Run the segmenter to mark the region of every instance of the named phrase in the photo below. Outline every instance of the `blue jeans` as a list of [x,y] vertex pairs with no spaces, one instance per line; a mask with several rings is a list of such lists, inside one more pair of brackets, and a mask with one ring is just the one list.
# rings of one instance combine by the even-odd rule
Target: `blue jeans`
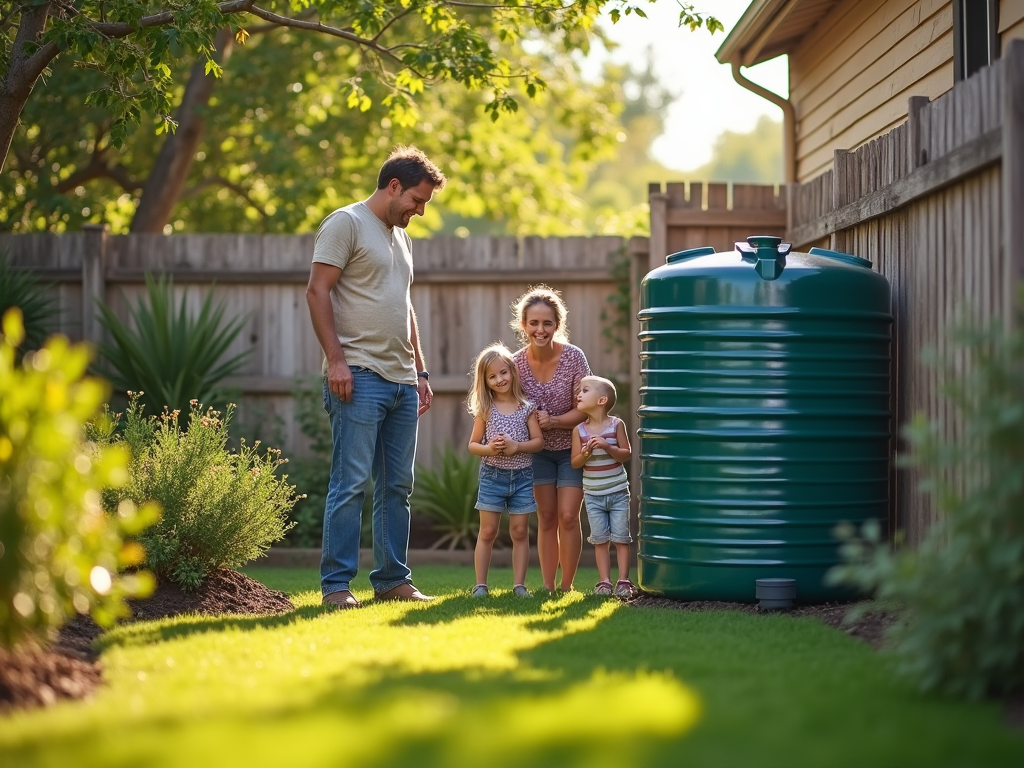
[[412,580],[407,560],[410,525],[410,508],[418,419],[418,393],[415,385],[394,383],[363,367],[352,366],[353,386],[350,401],[342,401],[328,390],[325,378],[323,390],[324,406],[330,417],[333,446],[331,473],[324,518],[321,581],[323,595],[349,589],[358,567],[361,515],[367,480],[373,475],[373,548],[375,569],[369,574],[370,583],[377,595]]
[[628,488],[606,495],[584,494],[587,514],[591,529],[591,534],[588,538],[589,543],[596,545],[612,542],[618,544],[631,543],[632,539],[629,528],[630,494]]
[[476,510],[514,514],[528,514],[538,511],[533,491],[533,472],[530,466],[518,469],[509,469],[494,467],[481,460],[479,475],[479,487],[476,505]]

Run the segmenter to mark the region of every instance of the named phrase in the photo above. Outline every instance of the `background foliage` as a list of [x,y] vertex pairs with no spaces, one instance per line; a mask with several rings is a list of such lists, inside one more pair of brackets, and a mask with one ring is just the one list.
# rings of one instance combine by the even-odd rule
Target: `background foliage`
[[122,321],[107,304],[100,302],[100,320],[110,339],[99,344],[102,361],[97,367],[100,373],[108,378],[119,393],[135,391],[139,403],[155,412],[164,410],[188,412],[191,399],[222,406],[227,403],[230,394],[220,385],[224,379],[239,372],[253,350],[249,349],[224,359],[226,352],[243,328],[247,318],[239,314],[224,322],[225,304],[213,304],[212,287],[207,293],[197,315],[189,311],[186,292],[182,294],[175,310],[173,279],[164,274],[157,279],[147,273],[145,301],[141,299],[130,311],[130,321]]
[[17,307],[21,313],[24,337],[22,342],[15,351],[17,359],[27,351],[38,349],[54,329],[59,310],[57,303],[49,293],[49,286],[42,283],[28,270],[11,268],[9,252],[0,250],[0,318],[12,307]]
[[948,363],[947,398],[963,415],[964,434],[952,441],[941,438],[941,424],[918,417],[905,433],[912,447],[909,464],[920,471],[923,488],[931,494],[942,516],[917,549],[898,547],[892,552],[875,525],[859,540],[846,530],[848,564],[835,570],[833,578],[876,591],[878,598],[902,607],[904,621],[897,625],[892,640],[902,670],[918,681],[922,688],[970,698],[1024,691],[1024,422],[1024,290],[1022,286],[1013,329],[961,327],[952,336],[969,360],[956,368]]
[[[310,231],[333,208],[370,194],[383,155],[396,143],[415,143],[440,162],[452,181],[422,223],[422,231],[535,234],[629,234],[646,230],[646,184],[667,174],[649,155],[650,142],[658,135],[668,100],[648,68],[609,65],[596,83],[584,80],[578,58],[601,33],[593,22],[602,10],[616,14],[642,13],[642,7],[616,1],[565,5],[545,0],[527,7],[494,9],[421,0],[398,4],[376,0],[357,7],[320,2],[293,9],[296,18],[328,21],[349,15],[369,31],[397,12],[406,14],[389,27],[386,38],[399,45],[419,35],[421,23],[410,20],[433,9],[445,21],[422,39],[421,56],[451,55],[450,42],[461,28],[488,51],[474,60],[469,49],[454,52],[472,62],[467,68],[425,79],[399,79],[394,68],[373,63],[378,55],[348,40],[238,17],[248,36],[218,38],[220,48],[192,48],[186,37],[158,53],[167,73],[146,86],[164,89],[179,126],[177,134],[155,133],[146,123],[156,115],[158,127],[172,125],[154,102],[135,106],[144,128],[131,132],[118,108],[120,95],[135,93],[140,86],[120,72],[121,90],[112,87],[110,67],[85,66],[72,49],[52,63],[50,76],[38,83],[24,110],[0,184],[0,230],[29,231],[78,229],[86,221],[109,223],[115,233],[141,226],[136,216],[147,197],[171,194],[176,202],[154,231]],[[721,28],[682,3],[681,20],[701,18],[709,29]],[[198,83],[211,90],[205,102],[191,100]],[[174,163],[188,170],[179,182],[168,171]],[[106,18],[114,19],[123,3],[107,3]],[[174,39],[170,29],[149,33],[155,39]],[[210,74],[195,61],[214,61]],[[94,3],[78,8],[84,20]]]
[[159,513],[142,498],[138,507],[130,501],[116,506],[108,516],[100,504],[100,489],[124,484],[127,453],[122,447],[100,447],[86,439],[85,422],[94,418],[107,393],[105,383],[85,376],[90,351],[83,345],[71,345],[65,337],[53,336],[39,351],[26,355],[21,367],[15,364],[15,350],[25,337],[19,310],[4,313],[0,341],[0,643],[7,647],[28,636],[40,639],[75,613],[91,613],[99,624],[108,625],[128,612],[123,597],[148,593],[153,581],[146,573],[121,574],[123,568],[141,563],[142,549],[124,539],[131,534],[139,534]]

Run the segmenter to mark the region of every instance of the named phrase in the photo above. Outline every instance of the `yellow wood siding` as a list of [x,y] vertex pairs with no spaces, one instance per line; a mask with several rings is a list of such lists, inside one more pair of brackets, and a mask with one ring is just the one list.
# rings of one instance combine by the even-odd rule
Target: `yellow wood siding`
[[[908,97],[918,95],[933,99],[950,89],[953,83],[952,14],[950,0],[844,0],[790,55],[791,99],[796,110],[797,180],[806,181],[831,167],[834,149],[854,149],[906,120]],[[1006,0],[1003,5],[1024,4],[1024,0]]]

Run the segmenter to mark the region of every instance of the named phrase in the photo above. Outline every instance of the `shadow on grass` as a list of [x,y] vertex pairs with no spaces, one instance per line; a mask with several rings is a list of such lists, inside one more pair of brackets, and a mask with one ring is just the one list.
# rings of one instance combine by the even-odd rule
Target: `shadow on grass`
[[[36,746],[41,763],[73,758],[75,766],[125,766],[175,764],[405,766],[428,768],[483,764],[491,768],[509,766],[614,767],[668,762],[701,713],[697,696],[670,671],[638,670],[638,660],[630,653],[608,655],[596,630],[609,622],[626,628],[630,622],[614,616],[622,607],[603,601],[573,598],[539,601],[497,597],[486,602],[456,595],[427,606],[411,606],[399,618],[381,616],[409,637],[402,663],[366,663],[355,677],[347,671],[324,676],[309,695],[301,695],[302,681],[293,682],[273,707],[241,707],[196,713],[184,709],[149,720],[133,721],[130,730],[106,723],[91,734],[51,739]],[[493,612],[518,617],[529,630],[520,644],[498,649],[504,664],[453,659],[454,669],[416,671],[416,654],[430,652],[413,627],[470,619]],[[106,637],[107,646],[157,642],[199,633],[274,627],[317,618],[327,612],[318,606],[270,617],[178,618],[172,627],[150,622],[130,635],[117,630]],[[91,739],[101,762],[82,758],[80,740]],[[166,762],[171,748],[177,762]]]
[[[13,743],[4,751],[16,765],[135,766],[219,765],[272,766],[504,766],[518,765],[601,768],[675,765],[780,767],[1019,765],[1020,744],[997,729],[994,718],[975,707],[923,699],[892,677],[871,650],[811,622],[734,613],[639,612],[610,601],[575,595],[529,600],[500,596],[483,601],[456,594],[429,604],[382,610],[372,622],[400,627],[399,654],[335,665],[320,677],[276,679],[272,700],[251,704],[242,689],[232,706],[165,709],[157,715],[85,720],[72,731],[48,730],[45,737]],[[282,616],[187,619],[179,631],[164,635],[158,622],[142,628],[138,643],[201,632],[271,627],[323,617],[325,609],[310,606]],[[415,630],[450,623],[453,633],[472,632],[472,657],[454,656],[430,667],[432,647],[445,634]],[[530,631],[505,643],[487,634],[488,622],[473,620],[492,613],[514,617]],[[339,613],[323,627],[346,643],[351,617],[373,608]],[[494,643],[495,659],[480,652]]]
[[266,629],[288,625],[298,621],[316,618],[334,610],[321,606],[303,606],[286,613],[263,616],[241,615],[230,615],[208,616],[198,614],[142,621],[121,625],[103,634],[93,643],[93,647],[100,653],[110,648],[143,645],[175,639],[182,639],[193,635],[219,632],[230,629],[244,630]]

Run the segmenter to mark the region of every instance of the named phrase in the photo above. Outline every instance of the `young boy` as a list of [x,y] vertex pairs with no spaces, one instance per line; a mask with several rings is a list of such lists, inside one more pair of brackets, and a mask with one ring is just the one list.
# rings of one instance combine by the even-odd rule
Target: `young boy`
[[[587,376],[582,379],[576,407],[588,417],[572,431],[571,465],[575,468],[583,468],[583,487],[591,533],[588,541],[595,546],[595,558],[600,579],[593,592],[597,595],[616,595],[621,598],[632,597],[636,588],[628,578],[630,555],[629,507],[630,499],[628,480],[623,463],[631,458],[631,450],[624,423],[609,413],[616,401],[616,389],[610,380],[596,376]],[[614,589],[610,581],[610,542],[615,545],[619,577]]]

